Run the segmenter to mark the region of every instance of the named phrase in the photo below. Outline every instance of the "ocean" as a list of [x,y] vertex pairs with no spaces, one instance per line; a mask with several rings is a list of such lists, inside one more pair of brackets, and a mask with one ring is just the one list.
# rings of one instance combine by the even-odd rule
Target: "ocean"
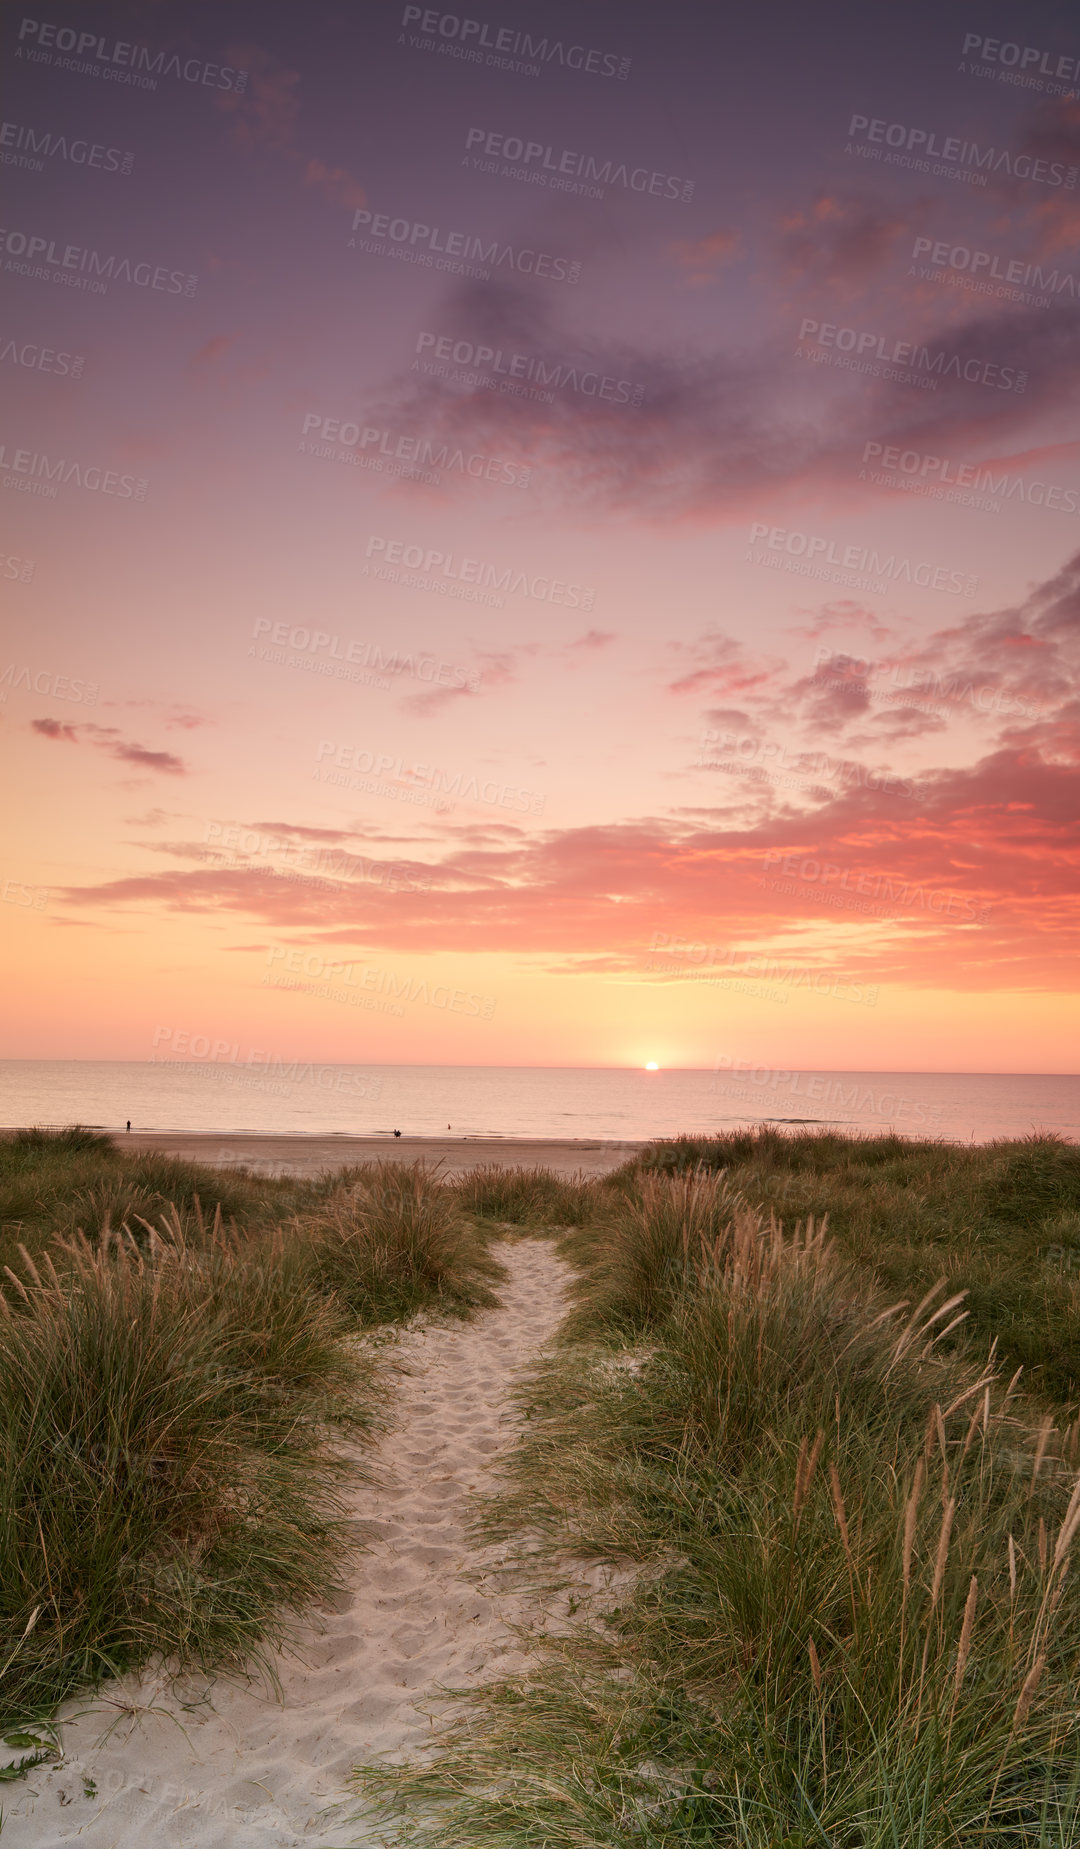
[[1074,1140],[1080,1133],[1080,1075],[785,1071],[768,1067],[649,1071],[633,1068],[577,1068],[345,1065],[294,1061],[262,1065],[207,1059],[186,1061],[0,1061],[0,1126],[79,1123],[117,1130],[130,1118],[134,1129],[327,1135],[387,1134],[396,1128],[409,1135],[460,1135],[637,1141],[684,1132],[706,1133],[749,1124],[795,1125],[982,1142],[1046,1130]]

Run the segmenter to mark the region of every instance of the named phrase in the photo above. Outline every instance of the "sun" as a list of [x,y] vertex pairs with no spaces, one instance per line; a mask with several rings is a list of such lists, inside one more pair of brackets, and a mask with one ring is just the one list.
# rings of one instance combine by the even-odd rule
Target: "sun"
[[659,1069],[658,1063],[654,1061],[650,1061],[645,1064],[644,1070],[649,1071],[658,1071]]

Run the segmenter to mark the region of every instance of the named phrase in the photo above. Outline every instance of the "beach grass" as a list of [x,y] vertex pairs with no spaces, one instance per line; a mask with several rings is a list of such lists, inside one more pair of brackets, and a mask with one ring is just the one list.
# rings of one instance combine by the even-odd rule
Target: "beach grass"
[[846,1136],[825,1132],[780,1132],[768,1128],[709,1137],[685,1137],[652,1145],[612,1180],[633,1191],[639,1177],[652,1173],[724,1172],[726,1186],[787,1222],[828,1215],[830,1231],[843,1250],[873,1273],[886,1292],[919,1296],[941,1275],[951,1290],[965,1289],[969,1332],[987,1346],[994,1340],[1008,1370],[1023,1365],[1026,1386],[1060,1402],[1080,1400],[1080,1148],[1045,1134],[969,1147],[896,1136]]
[[384,1163],[348,1170],[323,1191],[318,1202],[300,1213],[292,1225],[293,1235],[307,1248],[317,1285],[364,1324],[399,1321],[420,1307],[466,1313],[496,1303],[493,1286],[506,1275],[503,1267],[492,1257],[485,1232],[463,1213],[454,1190],[440,1184],[420,1165]]
[[222,1170],[155,1152],[127,1154],[107,1135],[77,1125],[56,1131],[31,1128],[0,1137],[0,1265],[13,1262],[21,1244],[33,1253],[47,1248],[56,1236],[82,1230],[95,1239],[106,1227],[157,1219],[163,1212],[176,1210],[190,1235],[197,1236],[200,1219],[212,1221],[218,1206],[225,1220],[247,1227],[270,1227],[304,1200],[303,1185],[288,1179],[267,1179],[239,1170]]
[[128,1157],[86,1131],[26,1134],[0,1143],[0,1181],[7,1216],[0,1279],[0,1716],[10,1730],[49,1713],[66,1695],[156,1655],[178,1668],[266,1666],[292,1619],[332,1586],[349,1552],[340,1512],[343,1484],[363,1477],[363,1443],[378,1423],[383,1394],[373,1353],[357,1336],[416,1314],[463,1315],[489,1302],[500,1273],[484,1233],[464,1217],[453,1195],[419,1168],[371,1167],[319,1183],[277,1184],[162,1158]]
[[[400,1840],[447,1848],[718,1845],[748,1849],[1062,1849],[1080,1840],[1080,1606],[1073,1558],[1080,1528],[1080,1429],[1070,1410],[1029,1395],[943,1267],[917,1295],[882,1289],[883,1255],[910,1277],[927,1257],[900,1244],[903,1168],[860,1210],[857,1190],[894,1163],[939,1182],[928,1246],[949,1253],[948,1214],[959,1230],[997,1183],[994,1240],[1006,1246],[1006,1212],[1024,1222],[1023,1192],[1006,1183],[1032,1171],[1027,1218],[1040,1237],[1068,1198],[1072,1171],[1063,1148],[1044,1139],[975,1153],[927,1146],[765,1148],[755,1139],[734,1163],[670,1158],[664,1145],[600,1190],[595,1220],[562,1236],[579,1274],[560,1349],[522,1389],[523,1431],[508,1490],[485,1511],[484,1536],[506,1547],[540,1538],[537,1578],[579,1580],[583,1557],[621,1571],[622,1588],[534,1637],[528,1672],[467,1693],[433,1764],[361,1772],[361,1790],[387,1804]],[[859,1257],[818,1220],[784,1226],[754,1204],[767,1181],[777,1193],[805,1171],[815,1186],[839,1168],[848,1223],[864,1237]],[[1053,1306],[1030,1340],[1039,1357],[1057,1352]],[[950,1189],[949,1157],[963,1165]]]
[[344,1569],[351,1545],[341,1521],[343,1487],[359,1474],[386,1395],[375,1346],[357,1337],[416,1314],[464,1316],[492,1301],[502,1274],[491,1245],[511,1228],[556,1239],[577,1277],[555,1355],[523,1386],[524,1436],[483,1532],[511,1550],[526,1535],[549,1582],[584,1557],[622,1570],[623,1589],[538,1638],[528,1673],[477,1691],[427,1767],[368,1776],[367,1789],[397,1808],[400,1837],[450,1846],[737,1845],[739,1849],[1059,1849],[1080,1839],[1080,1754],[1074,1689],[1080,1670],[1080,1607],[1071,1566],[1080,1516],[1076,1289],[1069,1254],[1080,1247],[1078,1152],[1048,1137],[962,1149],[932,1142],[772,1132],[655,1144],[611,1176],[591,1181],[485,1166],[453,1180],[414,1166],[373,1163],[299,1182],[139,1155],[78,1128],[0,1139],[0,1712],[16,1731],[109,1674],[161,1656],[174,1666],[272,1669],[274,1647]]
[[480,1220],[489,1220],[502,1226],[563,1227],[589,1221],[595,1214],[598,1198],[597,1187],[580,1174],[570,1179],[541,1166],[512,1169],[491,1163],[479,1165],[448,1182],[464,1211]]

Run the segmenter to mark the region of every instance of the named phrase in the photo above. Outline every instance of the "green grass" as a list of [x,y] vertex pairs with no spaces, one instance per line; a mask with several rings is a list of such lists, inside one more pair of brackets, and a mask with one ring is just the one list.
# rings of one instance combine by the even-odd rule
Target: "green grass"
[[347,1476],[340,1441],[369,1435],[378,1419],[382,1394],[371,1350],[356,1345],[357,1334],[416,1314],[462,1315],[491,1302],[501,1268],[452,1192],[418,1168],[368,1167],[312,1182],[273,1183],[158,1156],[127,1156],[91,1132],[33,1132],[0,1141],[0,1190],[6,1218],[0,1276],[0,1725],[13,1736],[73,1692],[158,1653],[181,1666],[237,1668],[268,1657],[293,1620],[334,1582],[348,1554],[340,1503]]
[[168,1209],[177,1208],[188,1232],[196,1235],[200,1216],[211,1219],[219,1206],[225,1219],[241,1225],[270,1227],[301,1204],[305,1183],[259,1178],[241,1170],[223,1171],[155,1152],[127,1155],[108,1136],[77,1126],[54,1132],[31,1129],[0,1137],[0,1267],[11,1263],[21,1243],[33,1253],[47,1249],[54,1237],[81,1231],[96,1239],[106,1227],[157,1219]]
[[414,1314],[465,1315],[491,1301],[501,1273],[490,1242],[507,1225],[556,1235],[579,1275],[559,1352],[523,1390],[528,1417],[507,1493],[485,1518],[490,1537],[540,1536],[539,1576],[580,1555],[627,1568],[623,1591],[540,1641],[527,1675],[474,1694],[434,1764],[370,1781],[390,1801],[418,1807],[400,1828],[445,1849],[615,1849],[1062,1849],[1080,1840],[1080,1598],[1071,1568],[1080,1460],[1080,1309],[1070,1253],[1080,1254],[1080,1151],[1046,1137],[980,1147],[768,1132],[659,1144],[603,1182],[484,1168],[453,1181],[377,1163],[310,1181],[275,1181],[123,1152],[77,1129],[0,1139],[0,1475],[0,1696],[9,1734],[101,1676],[161,1653],[178,1663],[240,1667],[266,1654],[343,1567],[341,1439],[368,1434],[381,1416],[378,1380],[358,1332]]
[[766,1129],[705,1138],[686,1137],[654,1145],[616,1179],[631,1192],[642,1174],[724,1170],[727,1186],[787,1221],[828,1215],[830,1231],[848,1254],[872,1271],[887,1291],[920,1295],[941,1275],[953,1289],[966,1289],[970,1329],[987,1345],[995,1338],[1005,1365],[1024,1367],[1026,1383],[1058,1401],[1080,1401],[1080,1148],[1046,1136],[968,1147],[889,1136],[860,1138],[817,1132],[789,1134]]
[[[579,1849],[635,1843],[646,1849],[1037,1849],[1064,1849],[1080,1840],[1080,1595],[1072,1562],[1080,1519],[1080,1429],[1065,1410],[1050,1418],[987,1353],[986,1329],[940,1277],[899,1305],[848,1247],[814,1227],[786,1232],[741,1200],[839,1174],[848,1226],[860,1227],[878,1268],[899,1228],[915,1228],[901,1208],[904,1181],[938,1185],[928,1249],[948,1250],[947,1219],[997,1188],[997,1225],[1047,1222],[1069,1198],[1072,1152],[1044,1141],[974,1152],[799,1138],[799,1149],[726,1141],[728,1161],[703,1174],[690,1162],[644,1161],[599,1199],[595,1220],[563,1238],[581,1273],[561,1352],[523,1389],[524,1430],[509,1490],[485,1517],[490,1540],[540,1534],[539,1579],[581,1555],[628,1568],[627,1584],[576,1627],[563,1621],[536,1643],[527,1674],[470,1694],[434,1765],[361,1774],[363,1788],[398,1812],[399,1839],[454,1849]],[[1058,1339],[1050,1317],[1032,1343],[1044,1355]]]
[[496,1302],[492,1285],[506,1275],[503,1268],[489,1253],[487,1236],[463,1214],[453,1191],[433,1180],[421,1165],[384,1163],[344,1171],[293,1224],[293,1235],[307,1248],[316,1284],[364,1323],[400,1320],[419,1307],[461,1314]]

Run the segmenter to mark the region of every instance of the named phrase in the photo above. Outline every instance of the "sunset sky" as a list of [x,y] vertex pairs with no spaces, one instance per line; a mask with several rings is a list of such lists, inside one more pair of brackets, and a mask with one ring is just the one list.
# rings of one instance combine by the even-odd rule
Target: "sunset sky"
[[1080,668],[1080,34],[1064,5],[737,7],[470,0],[458,11],[368,3],[42,3],[6,11],[2,287],[0,736],[12,789],[0,874],[8,1057],[142,1059],[220,1044],[331,1061],[710,1067],[720,1054],[813,1068],[1075,1071]]

